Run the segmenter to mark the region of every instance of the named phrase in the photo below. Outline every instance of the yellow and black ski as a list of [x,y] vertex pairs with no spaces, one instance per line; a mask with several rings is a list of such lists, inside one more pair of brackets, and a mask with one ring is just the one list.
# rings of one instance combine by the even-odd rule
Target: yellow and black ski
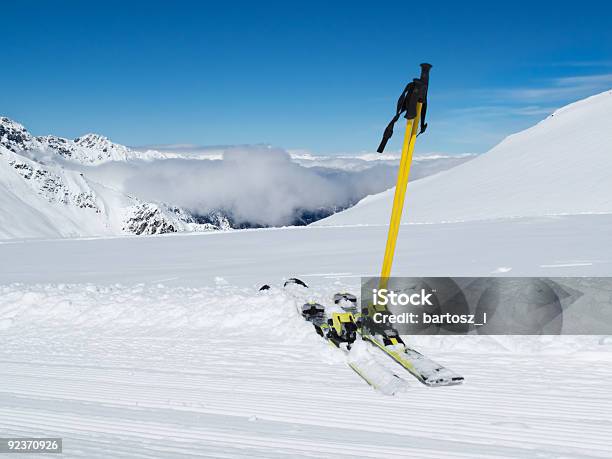
[[414,350],[408,347],[395,329],[388,327],[384,329],[373,329],[368,326],[367,316],[363,316],[358,312],[357,299],[355,295],[345,292],[335,294],[333,298],[334,303],[346,311],[352,312],[358,325],[358,332],[363,340],[372,344],[390,357],[421,382],[428,386],[443,386],[463,383],[463,377]]

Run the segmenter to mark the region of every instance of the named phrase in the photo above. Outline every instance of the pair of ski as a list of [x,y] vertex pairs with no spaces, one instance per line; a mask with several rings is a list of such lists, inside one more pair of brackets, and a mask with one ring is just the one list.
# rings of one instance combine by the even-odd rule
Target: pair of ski
[[317,333],[333,347],[344,353],[347,365],[372,387],[390,396],[402,390],[404,383],[399,376],[385,368],[369,353],[367,349],[359,351],[356,347],[363,343],[358,340],[358,325],[352,308],[343,308],[341,312],[336,312],[329,315],[322,305],[313,301],[309,301],[303,305],[300,312],[303,318],[312,324]]
[[[355,348],[365,342],[369,343],[389,357],[422,383],[428,386],[445,386],[463,383],[463,377],[423,355],[405,344],[395,329],[391,328],[370,330],[363,326],[361,314],[358,312],[356,296],[346,293],[334,294],[333,303],[343,312],[332,312],[330,316],[323,305],[313,302],[308,302],[302,306],[301,314],[305,320],[312,323],[316,331],[333,346],[343,351],[347,357],[347,364],[369,384],[381,392],[391,395],[402,389],[404,385],[402,378],[379,363],[369,352],[362,350],[355,352]],[[304,282],[293,277],[285,283],[285,287],[291,283],[307,288]]]

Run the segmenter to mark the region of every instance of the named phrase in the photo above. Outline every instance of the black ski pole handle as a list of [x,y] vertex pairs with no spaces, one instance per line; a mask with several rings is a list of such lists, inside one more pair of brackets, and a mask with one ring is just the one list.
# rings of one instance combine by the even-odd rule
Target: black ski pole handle
[[420,120],[421,126],[420,133],[426,132],[427,124],[425,121],[427,106],[427,95],[430,71],[433,65],[426,63],[420,63],[421,73],[420,77],[415,79],[407,85],[399,99],[397,105],[396,114],[386,128],[379,146],[377,152],[382,153],[384,150],[388,141],[393,134],[393,126],[403,112],[406,119],[414,119],[416,115],[417,102],[422,103],[421,115]]
[[420,63],[421,70],[421,74],[420,79],[424,84],[423,92],[421,101],[422,105],[420,124],[420,130],[419,135],[425,132],[428,126],[425,120],[427,111],[427,96],[429,80],[429,76],[432,65],[428,63]]
[[429,74],[432,67],[432,65],[428,63],[421,63],[420,65],[421,69],[421,73],[420,80],[424,82],[426,86],[428,86],[429,78]]

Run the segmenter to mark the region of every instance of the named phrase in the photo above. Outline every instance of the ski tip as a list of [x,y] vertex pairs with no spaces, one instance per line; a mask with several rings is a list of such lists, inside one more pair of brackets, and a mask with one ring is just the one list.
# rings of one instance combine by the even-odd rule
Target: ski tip
[[266,284],[265,284],[259,288],[259,291],[263,291],[270,290],[270,285]]
[[285,281],[283,286],[286,287],[293,284],[298,285],[303,287],[308,288],[308,285],[303,281],[298,278],[290,278]]

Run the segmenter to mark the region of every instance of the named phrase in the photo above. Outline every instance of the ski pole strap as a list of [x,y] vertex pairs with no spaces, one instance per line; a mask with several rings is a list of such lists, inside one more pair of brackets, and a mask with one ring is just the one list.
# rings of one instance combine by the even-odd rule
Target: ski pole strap
[[403,112],[406,119],[415,119],[417,112],[416,107],[418,102],[422,102],[420,134],[426,131],[427,125],[425,119],[427,104],[427,94],[429,79],[429,72],[431,68],[431,64],[421,64],[421,77],[415,79],[405,87],[397,102],[396,111],[395,115],[385,129],[381,142],[376,152],[382,153],[384,150],[388,141],[393,136],[393,127]]
[[397,102],[396,111],[395,115],[385,129],[381,142],[376,152],[382,153],[388,141],[393,135],[393,129],[394,125],[397,121],[403,112],[406,111],[406,100],[411,97],[414,89],[414,82],[410,82],[405,88],[401,94]]

